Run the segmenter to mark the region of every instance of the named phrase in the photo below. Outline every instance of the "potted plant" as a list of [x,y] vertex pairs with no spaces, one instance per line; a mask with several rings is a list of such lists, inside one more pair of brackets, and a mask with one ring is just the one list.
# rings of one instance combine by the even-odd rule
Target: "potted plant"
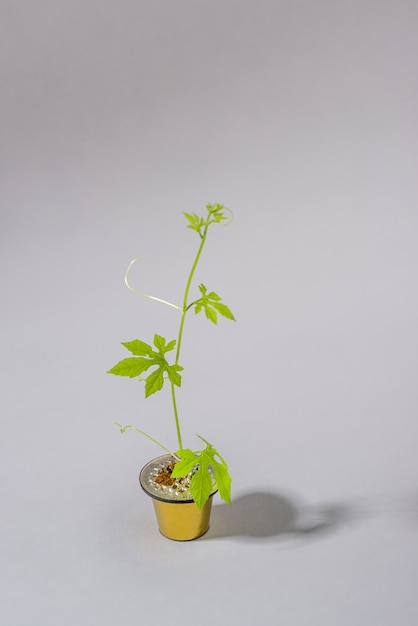
[[[112,367],[108,373],[131,378],[139,378],[144,384],[146,398],[168,386],[170,390],[178,449],[174,452],[134,425],[124,426],[115,422],[122,433],[132,428],[150,439],[164,450],[165,454],[146,464],[140,474],[140,483],[145,492],[152,497],[160,532],[171,539],[182,540],[196,539],[208,530],[213,495],[218,491],[222,499],[230,505],[231,479],[227,464],[214,446],[201,436],[197,435],[205,447],[196,451],[183,446],[176,394],[181,385],[183,368],[180,364],[180,359],[184,328],[187,315],[193,309],[196,315],[203,311],[210,322],[217,324],[219,315],[231,320],[235,319],[231,311],[216,292],[208,290],[203,283],[198,286],[199,292],[193,296],[189,296],[196,269],[206,242],[209,229],[213,224],[227,225],[232,219],[232,212],[221,204],[207,204],[205,217],[184,212],[188,228],[196,232],[199,238],[199,245],[187,279],[181,306],[144,293],[131,287],[128,278],[131,267],[138,259],[131,261],[125,273],[125,284],[133,291],[178,310],[180,317],[177,339],[168,340],[160,334],[155,334],[151,344],[139,339],[121,343],[132,354]],[[174,355],[169,362],[169,354]]]

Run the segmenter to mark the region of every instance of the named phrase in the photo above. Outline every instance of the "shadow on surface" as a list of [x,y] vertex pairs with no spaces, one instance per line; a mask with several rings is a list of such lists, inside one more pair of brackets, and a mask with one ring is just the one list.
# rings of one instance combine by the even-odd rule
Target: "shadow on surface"
[[352,516],[350,512],[345,506],[334,504],[319,506],[306,506],[300,507],[287,497],[277,494],[265,492],[256,492],[243,495],[232,502],[232,506],[222,504],[213,506],[211,521],[211,526],[205,538],[207,540],[224,537],[258,538],[259,539],[283,535],[304,536],[333,531]]

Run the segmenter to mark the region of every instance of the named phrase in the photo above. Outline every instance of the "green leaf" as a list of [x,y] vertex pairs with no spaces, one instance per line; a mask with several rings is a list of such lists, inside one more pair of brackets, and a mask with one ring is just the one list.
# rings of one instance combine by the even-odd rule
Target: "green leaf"
[[200,439],[206,443],[206,448],[201,454],[205,459],[206,465],[211,467],[214,473],[216,482],[219,492],[220,497],[230,505],[231,499],[231,484],[232,480],[229,473],[228,466],[224,460],[214,447],[210,443],[200,436],[198,435]]
[[191,227],[194,227],[195,223],[195,221],[192,215],[186,212],[183,212],[183,213],[190,223]]
[[201,234],[201,229],[205,224],[205,220],[197,215],[196,213],[191,214],[184,212],[183,213],[189,222],[188,228],[190,228],[196,231],[200,234]]
[[176,344],[176,340],[170,340],[172,341],[168,342],[165,348],[165,353],[171,351],[175,348]]
[[176,344],[176,340],[172,340],[167,343],[165,338],[155,333],[154,338],[154,344],[158,351],[153,350],[151,346],[143,341],[137,340],[123,343],[124,346],[134,354],[142,355],[128,358],[121,361],[114,366],[108,373],[123,376],[127,376],[133,378],[139,376],[151,367],[157,367],[154,371],[145,378],[145,396],[147,397],[161,390],[167,377],[171,383],[179,387],[181,386],[181,375],[178,373],[184,369],[178,364],[170,365],[165,358],[164,354],[169,351],[173,350]]
[[216,325],[218,320],[216,311],[207,304],[204,305],[206,317]]
[[193,452],[192,450],[188,449],[179,450],[176,454],[181,460],[175,464],[172,476],[177,478],[185,476],[198,466],[198,468],[191,481],[190,490],[197,505],[200,510],[213,491],[213,484],[211,470],[212,468],[220,497],[230,505],[231,499],[231,479],[227,465],[214,447],[203,438],[199,436],[206,444],[206,448],[202,451]]
[[154,337],[153,342],[156,348],[159,350],[160,354],[164,354],[166,345],[166,339],[163,337],[155,333]]
[[146,378],[145,385],[145,395],[147,398],[151,395],[162,389],[164,384],[163,369],[159,368],[153,372]]
[[132,357],[121,360],[106,373],[133,378],[138,376],[149,368],[153,364],[149,360],[145,358],[135,357]]
[[190,491],[197,506],[200,511],[212,492],[213,488],[212,480],[211,475],[207,467],[203,467],[200,465],[199,469],[193,476],[190,485]]
[[214,472],[216,483],[219,490],[219,495],[227,504],[231,504],[231,486],[232,480],[228,470],[228,466],[224,463],[219,463],[213,458],[211,462],[212,467]]
[[221,297],[215,292],[207,293],[207,288],[203,283],[199,285],[199,289],[202,295],[200,299],[196,300],[193,304],[196,314],[200,313],[203,308],[207,318],[216,325],[218,321],[217,312],[219,312],[222,316],[235,321],[235,319],[229,307],[221,302]]
[[167,343],[165,338],[155,333],[153,342],[155,346],[158,350],[160,355],[163,356],[165,353],[173,350],[176,344],[176,340],[171,340],[171,341]]
[[218,302],[211,302],[212,306],[223,316],[234,321],[235,321],[235,318],[230,309],[225,304]]
[[198,463],[198,457],[189,449],[184,449],[176,452],[176,456],[180,458],[181,460],[175,464],[171,476],[174,478],[178,478],[186,476],[193,470]]
[[179,387],[181,387],[181,380],[182,380],[180,375],[178,372],[183,370],[184,368],[182,366],[178,365],[168,365],[168,363],[165,367],[168,375],[169,380],[175,385]]
[[209,223],[218,223],[228,219],[224,214],[225,207],[221,204],[217,204],[213,205],[209,203],[206,207],[208,211],[208,215]]
[[152,354],[152,347],[144,342],[137,339],[129,342],[122,342],[122,345],[128,349],[132,354],[139,356],[148,356]]

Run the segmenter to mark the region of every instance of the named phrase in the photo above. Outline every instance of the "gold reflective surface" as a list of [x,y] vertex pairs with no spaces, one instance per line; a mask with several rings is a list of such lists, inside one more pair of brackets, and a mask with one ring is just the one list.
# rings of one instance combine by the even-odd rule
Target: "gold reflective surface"
[[186,541],[195,539],[203,535],[209,529],[209,522],[212,505],[212,497],[210,497],[200,512],[195,503],[174,503],[153,499],[153,503],[160,532],[165,536],[171,539],[179,541]]

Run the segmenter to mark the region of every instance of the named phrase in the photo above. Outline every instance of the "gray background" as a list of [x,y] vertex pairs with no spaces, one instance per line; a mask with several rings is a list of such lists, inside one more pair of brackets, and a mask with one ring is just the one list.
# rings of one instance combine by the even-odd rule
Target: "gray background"
[[[0,1],[1,120],[1,469],[1,623],[17,625],[132,624],[173,620],[183,624],[241,624],[409,626],[418,622],[417,346],[417,238],[418,4],[412,0],[288,1],[110,0]],[[184,385],[179,395],[185,442],[195,447],[195,432],[214,442],[229,462],[233,476],[234,504],[230,510],[216,499],[211,529],[202,540],[185,544],[167,541],[156,530],[151,503],[137,486],[139,468],[160,451],[136,433],[119,434],[112,420],[135,424],[175,448],[169,393],[145,400],[139,384],[104,374],[124,354],[119,342],[139,338],[149,341],[154,332],[175,337],[178,312],[130,293],[123,284],[124,269],[135,255],[145,259],[132,273],[132,282],[146,291],[178,303],[198,240],[185,226],[182,210],[201,212],[207,202],[222,202],[236,212],[230,228],[213,229],[196,279],[218,291],[237,316],[237,324],[222,320],[217,328],[198,317],[190,317],[183,344]]]

